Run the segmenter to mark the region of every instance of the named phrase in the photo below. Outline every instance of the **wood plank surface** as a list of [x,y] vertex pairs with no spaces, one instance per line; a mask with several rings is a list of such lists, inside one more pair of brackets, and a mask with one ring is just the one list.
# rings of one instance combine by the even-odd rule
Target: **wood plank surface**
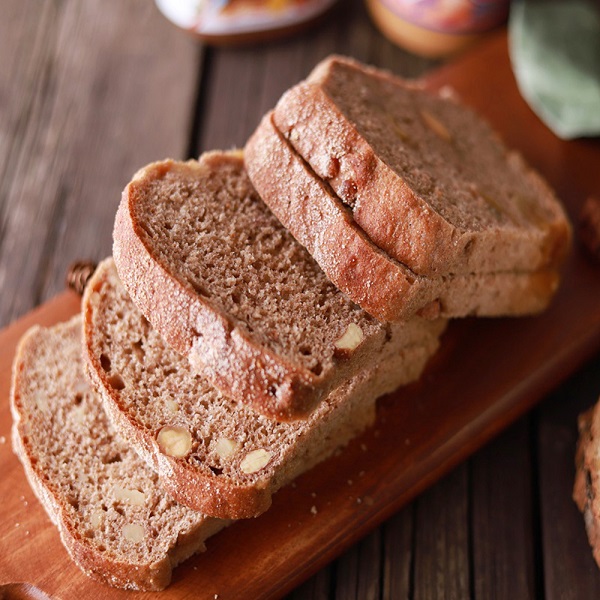
[[383,582],[382,589],[382,600],[393,600],[399,598],[412,598],[413,581],[412,558],[412,552],[414,536],[414,513],[413,506],[409,505],[391,518],[382,527],[384,540],[383,551],[383,557],[384,563],[382,571]]
[[378,600],[380,596],[380,588],[381,584],[379,568],[381,563],[381,531],[377,529],[365,537],[338,560],[335,566],[336,581],[335,598],[339,600]]
[[472,595],[476,598],[532,599],[540,597],[540,590],[536,588],[534,508],[534,492],[532,488],[532,459],[530,449],[530,418],[524,418],[477,454],[470,460],[471,490],[470,506],[471,518],[470,531],[472,562]]
[[48,39],[54,30],[54,13],[52,3],[48,2],[41,5],[33,0],[6,3],[3,7],[3,17],[0,21],[0,55],[2,59],[2,68],[0,72],[0,159],[0,227],[4,227],[9,205],[7,185],[20,155],[23,141],[23,133],[43,82],[42,74],[46,70]]
[[434,600],[445,597],[449,600],[458,600],[470,597],[469,534],[468,511],[468,467],[464,463],[438,484],[423,494],[417,503],[417,515],[415,523],[415,551],[414,596],[415,600]]
[[0,75],[1,96],[9,98],[3,117],[0,156],[3,173],[0,188],[2,216],[0,246],[0,285],[2,289],[0,323],[4,324],[62,288],[67,265],[81,257],[98,259],[110,254],[112,225],[121,190],[137,169],[149,161],[167,156],[184,157],[187,148],[197,85],[200,48],[164,21],[152,4],[143,0],[107,4],[98,0],[51,0],[43,3],[8,3],[17,14],[12,21],[3,18],[1,27],[24,29],[0,37],[4,52],[16,63]]
[[[55,531],[31,493],[9,445],[10,416],[6,402],[0,403],[0,499],[9,517],[0,521],[0,582],[33,581],[56,598],[276,598],[285,594],[368,533],[339,560],[295,591],[293,598],[438,597],[594,597],[600,588],[579,515],[570,500],[575,409],[561,405],[556,414],[540,411],[540,424],[522,423],[402,511],[398,510],[535,403],[600,348],[600,271],[576,248],[567,267],[565,284],[548,314],[536,319],[452,323],[442,350],[421,382],[381,401],[377,426],[346,451],[276,495],[272,509],[260,519],[239,523],[208,542],[208,551],[177,569],[172,587],[159,595],[117,592],[88,580],[70,563]],[[250,50],[202,50],[160,18],[151,3],[80,3],[55,0],[34,16],[31,4],[12,6],[11,18],[22,33],[0,28],[0,51],[18,43],[23,55],[12,58],[0,76],[0,103],[13,85],[19,101],[10,94],[9,110],[0,112],[0,162],[5,174],[0,183],[0,280],[3,284],[0,322],[6,322],[61,287],[65,265],[75,258],[102,256],[110,250],[110,230],[120,188],[141,163],[165,156],[241,144],[284,89],[305,75],[318,59],[335,50],[414,76],[432,63],[412,57],[384,41],[367,22],[361,2],[351,2],[327,24],[301,38]],[[488,116],[511,144],[521,149],[562,194],[573,217],[585,196],[600,189],[598,140],[563,143],[549,133],[518,96],[506,57],[506,42],[501,36],[430,78],[432,87],[452,83],[468,102]],[[16,338],[29,322],[62,320],[77,310],[78,300],[68,293],[0,335],[0,397],[7,399],[10,364]],[[40,597],[39,592],[12,588],[7,597]],[[531,452],[531,432],[539,432],[539,447]],[[506,487],[492,475],[509,473]],[[538,454],[542,468],[538,482],[534,471]],[[561,547],[573,558],[564,561]]]

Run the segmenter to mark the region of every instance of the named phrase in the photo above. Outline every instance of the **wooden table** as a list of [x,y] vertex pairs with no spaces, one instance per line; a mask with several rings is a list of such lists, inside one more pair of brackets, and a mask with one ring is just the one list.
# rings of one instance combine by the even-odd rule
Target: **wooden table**
[[[346,0],[325,24],[298,38],[251,49],[223,50],[204,48],[165,21],[149,0],[106,2],[98,0],[0,0],[0,282],[0,326],[6,325],[63,289],[68,264],[79,258],[100,259],[110,253],[112,223],[121,190],[138,167],[157,158],[195,156],[204,150],[242,145],[263,114],[287,87],[301,79],[320,58],[336,50],[412,77],[422,75],[437,64],[405,53],[384,40],[372,27],[360,2]],[[592,560],[581,518],[571,500],[577,414],[594,403],[600,393],[600,359],[600,355],[513,426],[292,593],[291,598],[550,598],[592,599],[600,594],[600,572]]]

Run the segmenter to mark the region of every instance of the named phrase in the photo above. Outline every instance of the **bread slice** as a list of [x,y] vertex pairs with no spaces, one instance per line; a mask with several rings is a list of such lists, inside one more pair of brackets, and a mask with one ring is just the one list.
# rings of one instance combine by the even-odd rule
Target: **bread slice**
[[517,315],[539,312],[547,306],[558,284],[559,277],[557,269],[550,268],[529,272],[515,271],[428,276],[418,275],[377,247],[354,221],[350,209],[342,203],[329,187],[296,152],[275,126],[269,112],[246,144],[245,157],[247,171],[256,189],[280,220],[312,254],[331,280],[371,314],[382,320],[393,321],[419,314],[426,316],[451,316],[508,314]]
[[11,404],[14,419],[13,443],[34,491],[59,531],[62,541],[72,558],[85,573],[112,586],[140,590],[160,590],[169,584],[173,567],[194,553],[204,549],[204,540],[226,525],[226,521],[206,517],[177,503],[159,487],[158,478],[114,431],[101,407],[100,398],[91,390],[83,373],[81,354],[81,320],[80,316],[49,329],[35,327],[26,334],[20,344],[14,362]]
[[336,193],[351,210],[355,221],[378,247],[420,275],[507,271],[530,271],[559,265],[568,247],[570,228],[563,209],[550,188],[516,153],[508,150],[486,122],[457,100],[449,90],[434,93],[385,72],[343,57],[333,56],[320,63],[305,81],[283,95],[274,112],[274,123],[321,178],[329,182]]
[[573,497],[579,509],[583,513],[585,525],[589,541],[593,551],[593,556],[600,567],[600,454],[599,450],[600,436],[600,402],[579,417],[579,437],[576,455],[576,475],[573,493]]
[[[186,163],[167,161],[152,164],[139,171],[125,190],[115,221],[113,254],[119,275],[131,298],[169,345],[189,359],[193,368],[229,396],[272,418],[288,420],[306,416],[331,389],[361,370],[373,367],[388,355],[396,353],[414,336],[421,337],[421,325],[418,321],[389,325],[379,323],[338,291],[310,255],[276,219],[255,192],[245,172],[240,153],[213,152]],[[353,330],[357,334],[355,347],[348,347],[346,341]]]
[[262,416],[222,395],[200,374],[193,373],[186,359],[167,346],[129,298],[119,280],[113,264],[109,259],[101,264],[87,285],[83,303],[85,349],[89,376],[102,395],[107,412],[117,428],[159,476],[163,485],[180,502],[211,516],[231,518],[254,517],[267,509],[276,490],[344,445],[373,422],[377,397],[417,378],[438,345],[438,336],[444,324],[423,322],[420,337],[372,367],[360,370],[330,393],[307,419],[281,423]]
[[[569,246],[571,229],[562,207],[546,183],[517,154],[506,149],[489,125],[447,93],[432,93],[387,73],[335,55],[319,64],[308,79],[285,93],[272,114],[275,125],[319,178],[328,184],[347,211],[346,222],[354,224],[374,246],[418,275],[431,277],[554,270],[560,266]],[[337,230],[332,235],[320,236],[314,243],[320,246],[318,262],[331,277],[331,268],[322,258],[333,264],[344,239]],[[288,220],[292,234],[306,227],[307,215],[299,212]],[[287,200],[286,196],[264,198],[278,216],[285,211]],[[359,278],[344,289],[353,299],[364,293]],[[306,214],[320,209],[327,216],[328,207],[320,207],[316,198],[307,198]],[[489,314],[511,314],[511,307],[499,307]],[[371,254],[356,260],[374,260]]]

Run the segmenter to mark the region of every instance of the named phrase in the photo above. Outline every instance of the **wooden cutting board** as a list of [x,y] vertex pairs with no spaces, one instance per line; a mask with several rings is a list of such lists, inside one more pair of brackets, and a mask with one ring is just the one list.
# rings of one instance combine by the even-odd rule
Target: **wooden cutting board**
[[[0,498],[3,514],[0,524],[0,584],[8,584],[0,598],[42,597],[37,590],[19,582],[29,583],[55,598],[179,598],[275,598],[283,595],[371,530],[517,418],[600,348],[600,265],[593,263],[576,242],[564,272],[564,283],[550,309],[538,318],[457,321],[451,324],[440,350],[420,382],[380,400],[377,425],[338,456],[328,461],[276,495],[271,509],[258,519],[237,523],[208,542],[208,550],[176,569],[172,585],[159,595],[128,593],[108,588],[84,576],[70,561],[55,530],[27,485],[21,466],[11,452],[9,396],[11,360],[19,335],[33,323],[50,324],[67,318],[78,310],[79,299],[67,291],[0,333]],[[503,32],[450,66],[437,71],[427,80],[433,88],[449,84],[456,88],[466,102],[488,117],[510,145],[519,149],[548,178],[566,204],[574,222],[585,197],[600,193],[600,140],[560,142],[538,120],[518,95],[508,61],[506,37]]]

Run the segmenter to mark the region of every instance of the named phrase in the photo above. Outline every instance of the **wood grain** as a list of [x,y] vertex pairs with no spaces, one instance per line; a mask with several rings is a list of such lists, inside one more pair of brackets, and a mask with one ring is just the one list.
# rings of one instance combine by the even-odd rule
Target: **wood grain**
[[399,598],[412,597],[413,582],[412,561],[414,525],[414,511],[413,506],[408,506],[395,515],[383,525],[384,546],[383,591],[382,600],[393,600]]
[[[27,159],[29,123],[33,115],[40,114],[47,83],[46,75],[50,65],[48,49],[53,45],[58,17],[55,2],[40,3],[26,2],[11,2],[0,21],[0,48],[4,66],[0,71],[0,175],[0,286],[3,291],[3,301],[0,307],[0,323],[5,324],[11,318],[34,306],[33,292],[24,290],[33,287],[32,281],[14,281],[9,258],[12,251],[13,224],[25,211],[30,219],[19,231],[22,240],[24,231],[32,235],[26,240],[36,239],[36,233],[41,235],[38,239],[38,247],[43,244],[38,216],[43,210],[43,206],[38,207],[36,197],[17,205],[14,188],[23,184],[16,175],[25,173],[22,166]],[[30,267],[31,275],[35,274],[36,249],[31,252]]]
[[469,539],[468,504],[468,476],[467,465],[463,464],[422,496],[417,503],[417,516],[415,524],[415,551],[414,596],[415,600],[434,600],[438,598],[446,598],[450,600],[460,600],[470,597]]
[[530,449],[530,421],[526,417],[481,451],[471,459],[471,520],[470,529],[473,582],[473,594],[475,598],[524,599],[541,597],[536,587],[536,568],[534,547],[535,533],[533,517],[535,511],[532,484],[532,459]]
[[312,577],[293,591],[288,596],[288,600],[328,600],[332,595],[333,583],[332,566],[320,570],[316,575]]
[[[443,347],[420,382],[381,400],[377,425],[343,452],[276,495],[272,509],[260,519],[240,522],[208,542],[209,551],[177,569],[173,585],[159,598],[238,598],[274,598],[282,596],[399,509],[514,420],[600,348],[600,312],[597,308],[600,286],[597,268],[575,249],[565,272],[565,283],[549,311],[537,319],[464,321],[453,323],[445,337]],[[23,474],[6,441],[0,445],[1,499],[10,517],[0,524],[0,584],[20,580],[33,581],[46,592],[61,598],[133,598],[150,596],[109,590],[84,577],[68,560],[55,531],[28,490]],[[501,37],[431,79],[432,86],[452,82],[469,102],[482,107],[507,137],[526,132],[522,141],[516,136],[512,143],[526,151],[532,144],[529,136],[538,136],[538,143],[547,141],[516,92],[508,67],[505,38]],[[449,493],[453,500],[438,520],[448,541],[438,550],[452,577],[434,578],[434,590],[447,590],[449,594],[469,593],[470,566],[465,539],[468,472],[465,465],[417,505],[412,584],[419,598],[431,592],[423,580],[436,569],[424,552],[432,549],[432,529],[427,533],[427,513],[438,510]],[[569,210],[574,214],[585,190],[598,188],[600,174],[594,169],[581,171],[573,157],[588,165],[599,160],[599,145],[558,144],[566,166],[562,173],[548,173],[564,188]],[[10,365],[16,338],[25,325],[21,323],[0,335],[1,396],[6,398]],[[59,299],[29,319],[58,320],[78,308]],[[381,563],[381,532],[365,541],[363,556],[375,555],[368,568]],[[372,590],[373,577],[368,570],[353,581],[354,590]],[[6,403],[0,406],[0,436],[9,436],[10,420]],[[533,157],[544,170],[552,162],[536,144]],[[491,102],[501,88],[504,104]],[[515,126],[505,118],[505,110],[520,122]],[[575,174],[585,178],[566,185]],[[557,147],[554,142],[546,146],[552,153]]]
[[46,67],[46,49],[49,44],[48,36],[52,37],[54,14],[52,3],[48,2],[41,5],[35,1],[9,2],[3,9],[3,17],[0,21],[0,54],[3,58],[3,67],[0,71],[0,167],[0,223],[4,224],[8,209],[7,193],[9,181],[21,154],[24,128],[43,82],[41,75]]
[[5,282],[0,310],[0,323],[4,324],[62,288],[68,263],[80,257],[98,259],[110,254],[112,225],[121,190],[137,169],[149,161],[168,156],[182,157],[186,153],[197,84],[200,49],[167,24],[152,4],[141,0],[106,4],[100,1],[53,0],[42,3],[23,3],[11,26],[24,25],[16,40],[2,37],[2,44],[13,44],[7,55],[18,61],[2,85],[8,99],[7,146],[0,148],[0,163],[5,170],[0,190],[3,209],[0,245],[0,282]]
[[381,544],[381,531],[377,529],[369,534],[339,559],[335,566],[336,581],[335,598],[339,600],[378,600],[380,596],[380,566],[382,561]]

